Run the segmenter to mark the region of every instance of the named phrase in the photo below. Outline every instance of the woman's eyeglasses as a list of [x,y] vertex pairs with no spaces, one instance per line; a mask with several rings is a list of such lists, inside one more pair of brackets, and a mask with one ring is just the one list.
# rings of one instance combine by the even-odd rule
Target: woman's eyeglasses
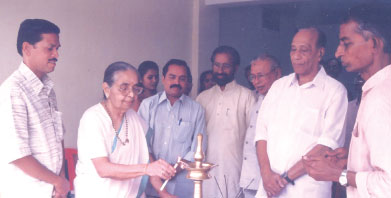
[[140,95],[142,93],[143,89],[143,88],[140,83],[136,84],[132,86],[128,85],[130,84],[124,83],[126,84],[121,84],[119,88],[119,92],[120,91],[122,95],[126,96],[127,95],[132,91],[135,95]]

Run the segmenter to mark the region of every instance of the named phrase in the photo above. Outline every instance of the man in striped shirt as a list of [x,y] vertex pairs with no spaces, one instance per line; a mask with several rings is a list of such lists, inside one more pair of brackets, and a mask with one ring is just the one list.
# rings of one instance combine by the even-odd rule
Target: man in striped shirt
[[17,41],[17,49],[23,60],[17,70],[3,82],[0,88],[0,118],[2,122],[0,126],[0,198],[39,197],[46,198],[55,197],[65,197],[69,189],[69,184],[64,175],[63,150],[63,128],[61,114],[58,110],[55,94],[53,88],[53,83],[47,75],[54,70],[58,56],[58,50],[60,46],[59,37],[60,30],[54,23],[41,19],[27,19],[21,23]]

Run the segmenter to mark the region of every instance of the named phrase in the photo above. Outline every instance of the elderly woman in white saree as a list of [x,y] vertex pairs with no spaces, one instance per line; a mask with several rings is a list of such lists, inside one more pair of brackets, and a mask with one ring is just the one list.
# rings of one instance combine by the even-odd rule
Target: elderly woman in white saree
[[122,62],[115,62],[106,69],[103,82],[104,100],[86,110],[81,119],[78,132],[78,151],[79,159],[76,167],[75,190],[75,194],[77,198],[96,198],[100,197],[105,198],[128,198],[141,197],[143,193],[143,184],[147,182],[142,180],[142,176],[158,176],[163,179],[167,179],[171,177],[175,174],[175,169],[163,160],[159,160],[152,163],[148,164],[149,158],[148,150],[145,135],[147,130],[147,126],[143,120],[130,108],[137,96],[143,91],[139,85],[139,77],[136,69],[128,63]]

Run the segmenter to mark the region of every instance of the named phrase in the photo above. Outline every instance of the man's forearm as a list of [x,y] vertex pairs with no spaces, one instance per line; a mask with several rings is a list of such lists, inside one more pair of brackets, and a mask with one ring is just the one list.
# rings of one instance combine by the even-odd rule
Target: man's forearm
[[60,176],[65,178],[66,176],[66,174],[65,167],[66,169],[65,164],[65,160],[63,160],[63,164],[59,175],[60,175]]
[[261,170],[261,174],[263,171],[267,171],[271,169],[269,159],[267,153],[267,142],[263,140],[258,140],[256,144],[256,150],[259,166]]
[[[166,194],[168,193],[164,188],[161,192],[160,190],[161,186],[162,188],[163,182],[160,177],[155,176],[151,176],[150,178],[150,182],[152,186],[159,195],[160,196],[164,195],[162,194]],[[156,160],[154,158],[151,153],[149,157],[150,160],[150,164],[151,163]]]
[[267,152],[267,141],[261,140],[257,142],[257,153],[258,161],[260,166],[260,170],[263,183],[264,190],[267,192],[268,197],[277,196],[286,185],[286,181],[282,179],[280,175],[272,171],[270,164],[270,163]]
[[44,166],[37,160],[33,157],[34,156],[29,155],[11,162],[13,164],[16,166],[28,175],[32,177],[50,184],[54,185],[60,180],[60,176],[57,175],[48,169]]
[[356,180],[356,172],[348,171],[347,173],[348,185],[353,187],[355,188],[357,187]]
[[[303,164],[301,158],[298,162],[287,171],[287,175],[290,179],[294,180],[294,179],[298,178],[303,175],[306,174],[306,171]],[[308,152],[304,155],[307,156],[312,156],[325,155],[327,150],[332,150],[328,147],[323,145],[318,144]]]
[[64,143],[64,139],[62,142],[63,159],[62,162],[62,166],[59,176],[60,174],[60,176],[65,178],[66,177],[65,172],[65,167],[66,169],[65,162],[65,154]]

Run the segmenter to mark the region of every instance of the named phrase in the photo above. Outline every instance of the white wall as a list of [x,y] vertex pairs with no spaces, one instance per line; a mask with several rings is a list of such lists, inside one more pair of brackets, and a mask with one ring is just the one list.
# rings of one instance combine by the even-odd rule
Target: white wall
[[67,131],[65,138],[65,147],[76,147],[77,128],[80,117],[87,108],[99,102],[102,96],[101,85],[104,70],[110,63],[120,60],[126,61],[137,67],[139,63],[147,59],[156,61],[161,67],[171,58],[185,59],[192,66],[192,23],[193,1],[187,0],[167,0],[163,1],[149,0],[108,0],[104,1],[92,0],[68,0],[64,1],[46,0],[22,0],[6,1],[2,0],[0,4],[0,36],[2,44],[0,48],[0,81],[5,80],[18,66],[21,60],[16,50],[16,39],[19,25],[25,18],[43,18],[52,21],[61,28],[60,39],[61,44],[59,61],[55,71],[50,75],[55,82],[55,88],[60,110],[64,115],[64,120]]
[[[204,0],[195,0],[195,8],[193,18],[193,20],[196,20],[195,26],[193,32],[193,51],[192,49],[193,57],[193,61],[194,65],[197,65],[197,71],[192,71],[193,75],[197,77],[204,71],[212,69],[210,57],[214,49],[218,46],[219,42],[219,30],[220,28],[219,7],[215,6],[207,6],[204,4]],[[198,93],[199,79],[197,79],[198,84],[193,89],[194,93]]]

